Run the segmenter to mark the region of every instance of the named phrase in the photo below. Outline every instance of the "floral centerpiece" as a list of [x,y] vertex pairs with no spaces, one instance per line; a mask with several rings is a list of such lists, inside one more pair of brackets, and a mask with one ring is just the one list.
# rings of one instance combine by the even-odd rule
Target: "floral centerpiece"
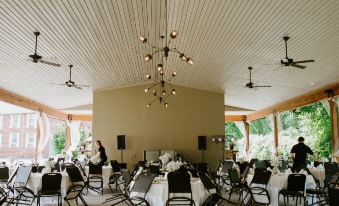
[[278,161],[280,160],[276,157],[275,156],[271,162],[272,167],[273,165],[273,171],[275,174],[279,172],[279,168],[281,165],[281,161]]
[[45,165],[44,172],[48,172],[47,173],[52,171],[53,168],[55,168],[55,164],[57,164],[52,160],[47,160],[45,163]]
[[164,167],[166,166],[169,161],[170,163],[171,157],[171,155],[167,153],[164,154],[158,158],[161,160],[163,168]]
[[177,161],[178,162],[172,161],[168,163],[167,162],[166,169],[167,171],[172,172],[176,171],[181,168],[182,164],[183,165],[182,163]]

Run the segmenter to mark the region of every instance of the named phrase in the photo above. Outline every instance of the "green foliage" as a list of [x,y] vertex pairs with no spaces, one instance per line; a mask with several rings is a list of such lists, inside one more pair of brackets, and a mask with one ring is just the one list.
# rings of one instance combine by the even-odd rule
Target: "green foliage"
[[56,154],[60,154],[65,147],[65,142],[66,132],[64,127],[61,126],[56,128],[52,138],[53,140],[53,142],[55,149]]
[[266,135],[272,133],[272,118],[268,117],[266,117],[264,118],[252,121],[250,125],[250,134]]
[[225,122],[225,134],[226,136],[230,136],[234,137],[235,140],[241,139],[243,136],[242,134],[234,122]]

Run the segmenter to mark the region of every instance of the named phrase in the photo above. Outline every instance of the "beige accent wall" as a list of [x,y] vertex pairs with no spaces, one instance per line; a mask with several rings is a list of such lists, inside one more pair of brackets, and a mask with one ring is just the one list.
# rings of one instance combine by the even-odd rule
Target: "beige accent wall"
[[[154,98],[144,93],[145,85],[125,88],[105,91],[94,92],[93,115],[93,135],[94,141],[100,139],[105,147],[109,159],[115,159],[120,161],[120,151],[117,150],[117,140],[116,136],[122,134],[126,135],[126,150],[124,150],[124,162],[127,162],[129,167],[136,162],[143,159],[143,151],[155,149],[174,149],[179,153],[185,155],[187,159],[193,162],[201,162],[201,152],[197,149],[198,135],[205,135],[209,137],[213,135],[220,135],[224,134],[224,97],[222,93],[218,93],[176,86],[175,87],[177,94],[168,98],[169,108],[162,107],[158,102],[154,102],[150,108],[146,107],[147,103]],[[222,145],[212,143],[208,137],[207,151],[205,151],[205,160],[214,167],[222,157]]]

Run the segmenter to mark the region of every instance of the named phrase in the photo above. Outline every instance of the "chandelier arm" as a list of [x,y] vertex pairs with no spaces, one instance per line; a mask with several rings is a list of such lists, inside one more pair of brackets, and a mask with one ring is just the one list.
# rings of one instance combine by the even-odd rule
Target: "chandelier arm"
[[163,51],[163,49],[157,48],[158,50],[155,51],[150,54],[153,55],[159,52]]
[[170,49],[171,52],[175,52],[179,54],[183,53],[181,52],[177,49],[175,48]]
[[155,49],[159,49],[159,48],[155,46],[147,41],[148,42],[144,42],[153,48]]

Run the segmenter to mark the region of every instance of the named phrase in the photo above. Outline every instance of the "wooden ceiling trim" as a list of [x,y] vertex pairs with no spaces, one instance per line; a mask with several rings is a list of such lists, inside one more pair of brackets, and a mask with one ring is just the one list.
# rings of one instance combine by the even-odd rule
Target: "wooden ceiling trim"
[[322,88],[315,91],[310,92],[300,96],[298,96],[288,100],[269,107],[255,112],[246,116],[248,121],[251,121],[265,117],[272,114],[274,110],[278,113],[293,109],[313,103],[328,97],[325,91],[325,90],[332,89],[334,93],[335,96],[339,95],[339,82],[332,84]]
[[22,96],[13,93],[5,90],[4,89],[0,89],[0,100],[7,103],[11,104],[28,109],[30,110],[42,112],[47,114],[50,116],[63,120],[67,120],[68,116],[67,114],[55,109],[45,105],[39,103]]
[[225,115],[225,122],[235,122],[246,121],[246,115]]

